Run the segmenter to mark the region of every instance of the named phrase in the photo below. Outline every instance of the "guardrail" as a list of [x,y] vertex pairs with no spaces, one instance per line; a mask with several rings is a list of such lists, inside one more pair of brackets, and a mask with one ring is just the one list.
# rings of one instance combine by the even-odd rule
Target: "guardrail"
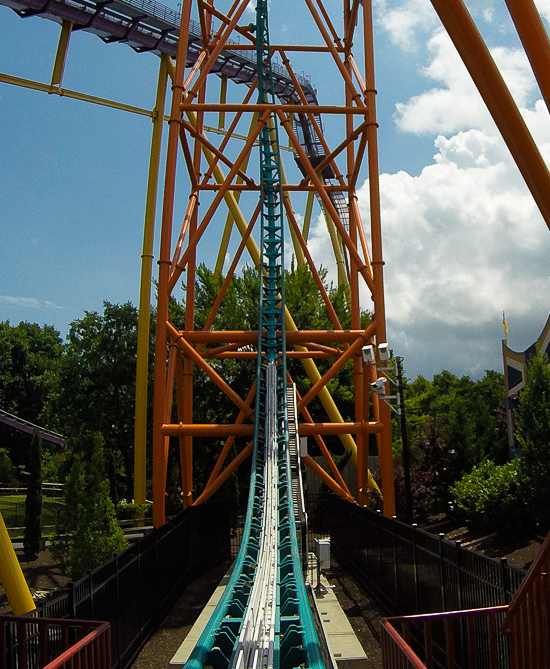
[[522,669],[526,667],[530,669],[548,669],[550,663],[550,532],[544,542],[540,552],[510,605],[505,618],[501,626],[501,632],[510,636],[511,660],[511,668],[516,669]]
[[496,560],[462,547],[460,543],[446,540],[442,534],[436,536],[418,528],[331,496],[328,501],[331,514],[331,547],[341,563],[377,600],[388,613],[406,615],[475,609],[509,604],[524,578],[526,571],[507,564],[506,559]]
[[111,669],[110,627],[108,622],[78,621],[48,618],[21,617],[2,615],[0,619],[0,669],[57,669],[63,667],[79,667],[79,669]]
[[[501,606],[473,610],[386,618],[381,620],[381,640],[383,669],[454,669],[458,666],[462,669],[508,669],[510,665],[510,656],[508,638],[499,632],[499,626],[507,611],[509,606]],[[521,665],[526,669],[531,669],[532,665]]]

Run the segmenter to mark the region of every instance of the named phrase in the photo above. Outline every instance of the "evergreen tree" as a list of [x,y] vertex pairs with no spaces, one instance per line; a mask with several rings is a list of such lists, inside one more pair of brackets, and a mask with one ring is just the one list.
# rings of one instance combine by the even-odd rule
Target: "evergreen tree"
[[101,434],[97,433],[82,436],[77,449],[81,456],[75,459],[66,482],[65,495],[65,507],[60,516],[57,533],[52,546],[52,556],[61,563],[64,570],[74,580],[80,578],[90,569],[94,569],[127,546],[123,533],[117,523],[115,507],[109,495],[109,482],[105,475],[105,467],[103,441]]
[[526,384],[520,396],[519,429],[518,440],[522,448],[520,474],[523,481],[524,493],[528,509],[534,520],[545,530],[550,527],[550,373],[548,358],[545,354],[533,357],[527,367]]
[[3,448],[0,448],[0,483],[5,485],[14,483],[16,480],[15,471],[7,450]]
[[40,551],[42,539],[42,438],[38,429],[35,429],[31,442],[28,466],[28,481],[25,508],[25,524],[23,545],[25,553],[29,555],[36,556]]

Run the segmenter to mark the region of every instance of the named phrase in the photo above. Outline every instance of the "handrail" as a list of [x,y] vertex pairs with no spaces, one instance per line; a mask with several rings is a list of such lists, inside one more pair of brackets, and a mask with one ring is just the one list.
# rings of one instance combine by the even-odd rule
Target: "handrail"
[[[58,669],[64,666],[78,666],[83,669],[110,669],[111,663],[110,625],[106,622],[96,621],[49,618],[26,616],[0,615],[0,669],[6,669],[11,666],[6,639],[6,627],[10,625],[14,626],[11,646],[18,657],[13,659],[19,667],[24,669],[28,666],[42,667],[44,669]],[[69,629],[82,630],[84,637],[72,645]],[[92,663],[87,662],[88,656],[94,659]],[[72,658],[78,658],[80,662],[74,663]],[[32,663],[29,663],[29,654],[32,654]],[[93,645],[93,652],[89,653],[89,647]],[[55,655],[60,653],[49,662],[49,658]]]
[[[408,666],[412,669],[427,669],[426,666],[408,645],[394,627],[387,619],[381,619],[381,628],[383,633],[380,640],[383,651],[383,656],[390,655],[394,659],[390,644],[393,642],[401,656],[399,660],[405,659],[408,665],[404,665],[402,661],[398,661],[395,665],[404,669]],[[384,669],[391,669],[391,665],[384,663]]]
[[508,608],[508,611],[501,625],[501,633],[508,634],[511,623],[520,608],[531,591],[536,580],[542,576],[547,576],[550,565],[550,533],[549,531],[537,557],[532,564]]
[[[383,669],[432,669],[436,666],[451,669],[456,666],[456,653],[459,648],[467,654],[469,667],[476,667],[476,647],[479,643],[479,635],[483,636],[475,619],[486,618],[486,649],[491,669],[497,669],[500,650],[499,638],[497,631],[497,615],[505,613],[509,608],[505,606],[487,607],[476,609],[392,617],[381,619],[381,628],[387,633],[381,637]],[[412,637],[425,656],[425,665],[412,649],[410,644]],[[458,627],[461,631],[457,633],[454,622],[462,620],[466,623]],[[434,654],[436,650],[444,658],[436,660]],[[438,628],[442,635],[437,639],[435,632]],[[395,628],[402,625],[402,633]]]
[[[60,669],[66,666],[71,669],[76,666],[80,669],[111,669],[111,654],[110,625],[106,622],[102,622],[99,626],[44,667],[44,669]],[[93,647],[93,652],[89,653],[90,647]]]
[[475,608],[475,609],[461,610],[413,615],[407,616],[393,616],[381,620],[389,620],[393,623],[400,624],[406,624],[412,622],[422,622],[425,620],[430,620],[434,621],[452,618],[465,617],[472,617],[506,611],[509,607],[507,604],[502,606]]

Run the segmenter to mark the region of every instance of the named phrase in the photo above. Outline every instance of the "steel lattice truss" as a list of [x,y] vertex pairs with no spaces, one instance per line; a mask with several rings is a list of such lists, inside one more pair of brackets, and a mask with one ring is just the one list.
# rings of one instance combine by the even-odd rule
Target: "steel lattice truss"
[[[255,388],[234,388],[223,375],[222,359],[244,360],[256,357],[257,331],[216,331],[215,320],[233,274],[244,261],[259,269],[261,252],[253,232],[267,194],[260,190],[258,143],[269,153],[269,139],[278,125],[282,143],[289,146],[290,167],[281,169],[280,197],[269,195],[272,213],[283,212],[296,263],[308,265],[333,326],[329,331],[300,331],[287,308],[284,315],[287,357],[300,359],[311,387],[298,401],[300,436],[313,436],[327,463],[323,470],[309,456],[303,459],[338,495],[351,500],[357,493],[347,488],[325,444],[325,435],[337,435],[358,466],[358,500],[365,504],[370,478],[367,466],[369,434],[376,434],[381,465],[385,512],[392,516],[394,509],[389,408],[369,388],[377,373],[375,364],[365,364],[361,355],[363,346],[386,342],[383,291],[383,267],[379,215],[375,99],[370,5],[344,2],[344,32],[339,36],[323,5],[305,0],[318,37],[317,46],[271,45],[268,50],[282,62],[272,84],[276,97],[258,94],[258,76],[248,81],[245,89],[225,87],[239,81],[231,67],[220,67],[220,57],[229,50],[243,57],[256,51],[256,36],[243,19],[247,1],[235,2],[227,14],[210,4],[188,1],[182,7],[182,25],[201,25],[202,50],[190,68],[183,70],[183,59],[176,59],[165,187],[160,259],[155,388],[154,503],[157,509],[163,505],[168,437],[178,437],[183,468],[183,497],[186,504],[205,502],[252,451]],[[218,271],[222,268],[232,230],[241,236],[210,314],[202,330],[194,329],[194,288],[201,241],[215,225],[222,211],[226,224],[219,236]],[[351,328],[343,328],[310,252],[307,241],[313,203],[318,203],[329,231],[339,284],[343,286],[351,309]],[[193,420],[193,370],[198,368],[236,405],[233,423],[199,424]],[[342,100],[332,105],[321,105],[292,69],[291,58],[300,52],[327,59],[327,68],[341,82]],[[193,439],[208,436],[226,438],[209,481],[198,499],[194,497],[192,474]],[[345,421],[326,387],[348,361],[354,370],[355,417]],[[366,230],[360,215],[355,191],[363,161],[369,165],[370,217]],[[185,327],[178,329],[169,321],[167,304],[184,275],[187,288],[185,296]],[[175,187],[183,171],[190,191],[187,211],[176,216],[184,221],[173,250]],[[370,296],[374,315],[366,330],[361,327],[360,292]],[[326,411],[326,420],[314,421],[307,406],[317,397]],[[196,37],[190,31],[180,36],[179,53],[189,53],[188,44]],[[361,42],[362,64],[357,63],[350,48],[354,40]],[[329,141],[323,132],[322,117],[337,128]],[[305,203],[304,224],[295,213],[295,199]],[[221,139],[208,132],[214,119],[220,119]],[[170,422],[174,391],[177,395],[178,422]],[[227,458],[236,439],[244,442],[233,459]],[[316,360],[330,359],[330,367],[321,375]],[[178,159],[186,167],[175,174]],[[237,134],[243,138],[237,147],[234,142]],[[277,82],[289,81],[284,91]],[[243,122],[249,130],[239,133]],[[167,345],[171,352],[165,365]]]

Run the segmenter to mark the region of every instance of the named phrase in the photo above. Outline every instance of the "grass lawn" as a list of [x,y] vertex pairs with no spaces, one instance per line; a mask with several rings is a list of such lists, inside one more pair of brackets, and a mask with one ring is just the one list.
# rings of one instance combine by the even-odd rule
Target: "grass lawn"
[[[16,527],[23,527],[25,520],[25,495],[12,495],[10,496],[4,496],[0,497],[0,511],[4,520],[5,524],[8,529]],[[57,498],[43,498],[42,526],[55,525],[57,521],[57,516],[64,503],[63,499]]]

